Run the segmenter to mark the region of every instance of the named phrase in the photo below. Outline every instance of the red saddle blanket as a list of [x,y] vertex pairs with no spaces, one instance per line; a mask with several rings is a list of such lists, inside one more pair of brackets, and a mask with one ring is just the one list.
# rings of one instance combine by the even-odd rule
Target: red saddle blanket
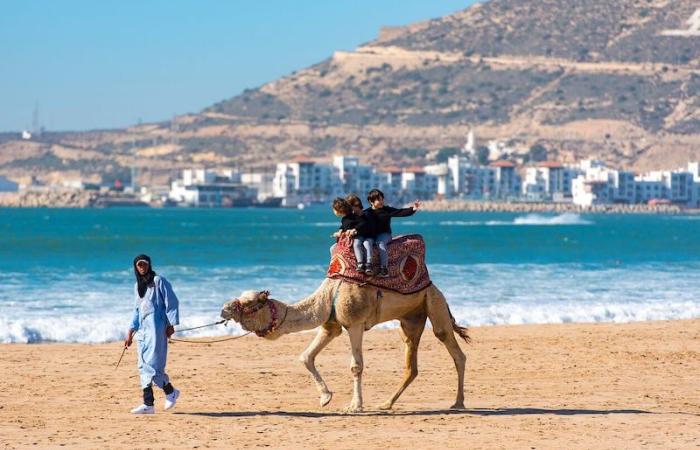
[[[430,285],[431,281],[425,262],[425,244],[421,235],[413,234],[394,238],[387,246],[389,255],[389,276],[385,278],[376,276],[369,276],[357,271],[357,264],[353,249],[353,239],[340,239],[334,249],[326,277],[333,278],[340,278],[356,284],[366,284],[381,288],[395,291],[404,294],[410,294],[421,290]],[[378,250],[375,245],[373,249],[373,261],[379,262]]]

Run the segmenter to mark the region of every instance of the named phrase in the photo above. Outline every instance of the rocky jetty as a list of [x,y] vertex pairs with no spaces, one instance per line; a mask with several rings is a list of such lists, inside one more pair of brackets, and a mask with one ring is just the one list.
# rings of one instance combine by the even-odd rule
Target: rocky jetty
[[676,205],[654,205],[634,204],[596,205],[584,207],[570,203],[556,203],[508,202],[461,200],[435,200],[422,202],[422,209],[430,211],[457,211],[480,212],[501,212],[534,213],[546,212],[561,213],[585,213],[634,214],[677,214],[700,213],[699,210],[684,209]]
[[128,195],[118,192],[103,192],[80,190],[32,190],[13,193],[0,193],[0,207],[10,207],[33,208],[41,207],[60,208],[80,208],[120,206],[147,206],[147,204],[142,202],[134,196]]

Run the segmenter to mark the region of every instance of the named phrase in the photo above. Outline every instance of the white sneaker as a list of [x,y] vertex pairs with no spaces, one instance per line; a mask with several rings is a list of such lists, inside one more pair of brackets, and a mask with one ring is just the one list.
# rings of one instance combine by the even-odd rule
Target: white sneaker
[[174,389],[172,393],[166,395],[165,405],[164,406],[164,410],[168,410],[174,407],[178,398],[180,394],[180,392],[178,389]]
[[144,404],[141,405],[131,410],[132,415],[133,414],[155,414],[155,410],[154,406],[148,406]]

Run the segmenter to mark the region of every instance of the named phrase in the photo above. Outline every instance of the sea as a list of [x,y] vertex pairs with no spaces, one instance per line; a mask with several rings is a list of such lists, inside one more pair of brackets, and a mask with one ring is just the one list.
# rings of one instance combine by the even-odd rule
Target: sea
[[[0,209],[0,343],[72,342],[99,343],[124,339],[134,306],[133,257],[141,252],[151,255],[155,271],[170,280],[180,301],[181,329],[216,322],[221,306],[244,290],[270,290],[271,297],[292,303],[312,293],[323,280],[329,261],[329,249],[338,221],[327,206],[302,209],[152,209],[142,208],[88,209]],[[443,291],[459,324],[471,326],[560,323],[622,322],[700,318],[700,217],[680,215],[610,215],[486,213],[418,211],[414,216],[392,220],[394,235],[420,233],[426,241],[427,263],[432,281]],[[241,333],[235,323],[186,332],[182,336],[216,336]]]

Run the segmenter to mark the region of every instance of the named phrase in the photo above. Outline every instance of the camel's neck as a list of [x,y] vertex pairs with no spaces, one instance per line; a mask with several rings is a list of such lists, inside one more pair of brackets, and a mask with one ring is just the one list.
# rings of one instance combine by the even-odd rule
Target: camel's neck
[[338,281],[334,280],[326,280],[315,292],[308,297],[292,305],[285,305],[283,302],[279,312],[281,323],[274,333],[278,335],[286,334],[315,328],[326,322],[330,318],[333,302],[333,296],[337,288]]

